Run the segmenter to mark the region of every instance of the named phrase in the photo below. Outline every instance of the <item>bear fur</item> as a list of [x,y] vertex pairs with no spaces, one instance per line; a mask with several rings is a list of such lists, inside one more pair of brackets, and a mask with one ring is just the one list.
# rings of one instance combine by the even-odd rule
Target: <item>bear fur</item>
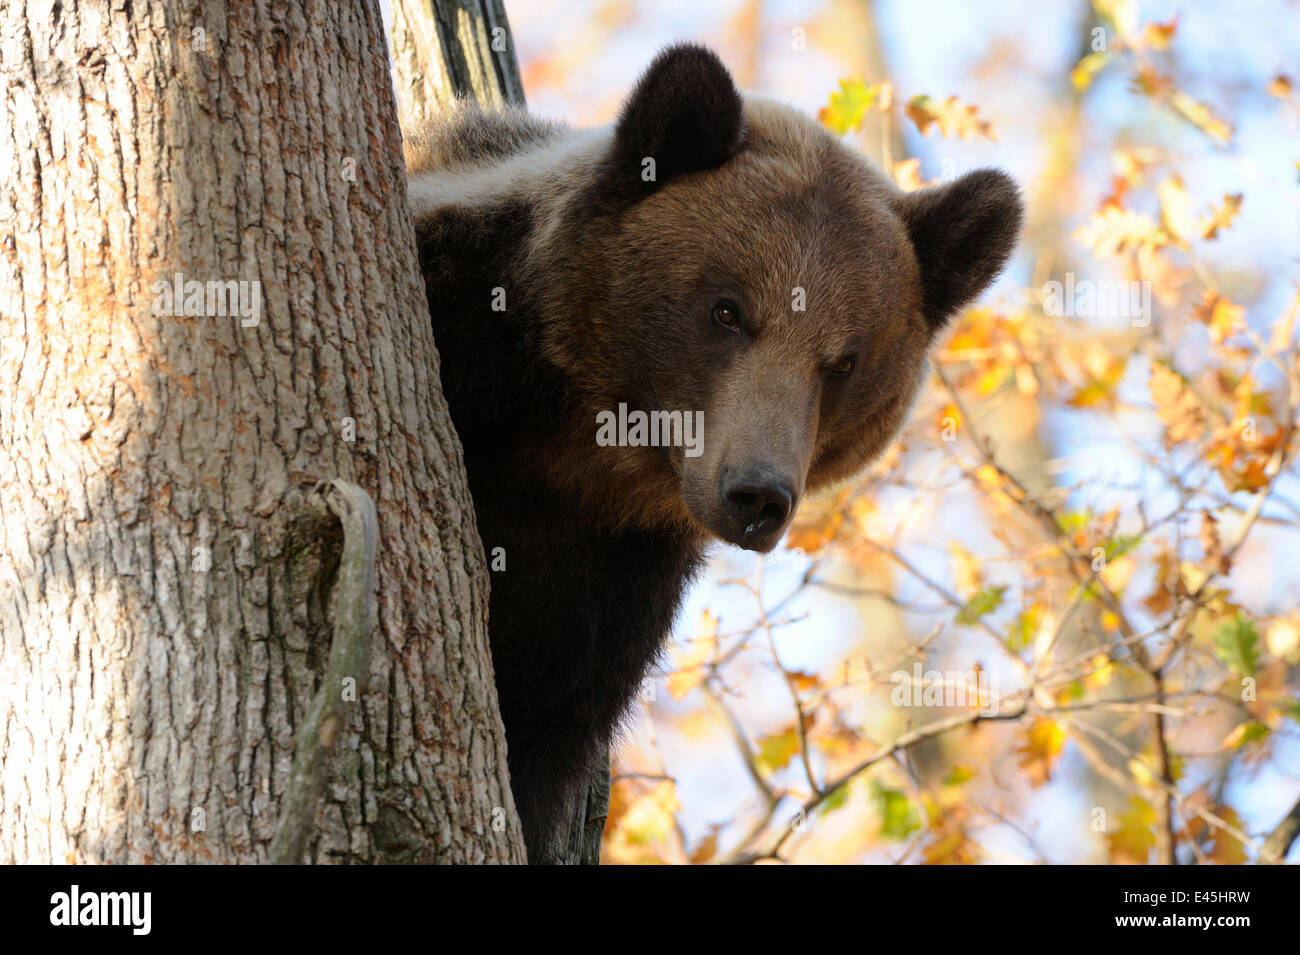
[[[614,125],[581,131],[513,109],[486,113],[466,104],[407,141],[409,196],[449,411],[461,441],[480,534],[488,556],[504,554],[506,570],[491,574],[490,640],[513,789],[531,862],[555,862],[564,851],[557,841],[625,712],[664,644],[685,589],[713,539],[764,552],[778,543],[802,495],[855,475],[894,439],[923,380],[927,350],[943,326],[994,279],[1016,242],[1022,215],[1016,186],[1003,172],[982,169],[945,185],[908,194],[815,121],[775,101],[740,92],[714,53],[685,43],[662,51],[638,82]],[[596,440],[599,420],[619,408],[704,414],[700,447],[614,446]]]

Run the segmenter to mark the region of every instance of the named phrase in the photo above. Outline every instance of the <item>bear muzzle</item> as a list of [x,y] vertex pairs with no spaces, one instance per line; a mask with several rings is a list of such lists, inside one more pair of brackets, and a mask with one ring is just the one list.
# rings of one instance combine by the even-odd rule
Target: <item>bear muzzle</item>
[[719,506],[721,522],[726,530],[720,537],[745,549],[763,552],[771,550],[780,539],[798,503],[798,483],[795,478],[770,463],[723,468],[719,482]]

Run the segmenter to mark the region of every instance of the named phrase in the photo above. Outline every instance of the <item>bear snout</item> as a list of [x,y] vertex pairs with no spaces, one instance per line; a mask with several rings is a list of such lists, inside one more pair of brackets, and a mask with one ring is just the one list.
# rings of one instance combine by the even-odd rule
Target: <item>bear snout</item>
[[723,468],[719,483],[720,505],[729,533],[723,535],[728,541],[746,549],[765,552],[771,549],[780,538],[798,502],[796,479],[770,464]]

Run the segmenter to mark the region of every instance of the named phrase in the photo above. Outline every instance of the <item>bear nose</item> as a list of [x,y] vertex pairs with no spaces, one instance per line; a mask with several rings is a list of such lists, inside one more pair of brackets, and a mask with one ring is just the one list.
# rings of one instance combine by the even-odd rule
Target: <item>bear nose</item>
[[770,467],[727,468],[723,473],[720,488],[728,510],[739,533],[740,543],[747,544],[753,541],[761,541],[779,531],[794,508],[797,499],[793,480]]

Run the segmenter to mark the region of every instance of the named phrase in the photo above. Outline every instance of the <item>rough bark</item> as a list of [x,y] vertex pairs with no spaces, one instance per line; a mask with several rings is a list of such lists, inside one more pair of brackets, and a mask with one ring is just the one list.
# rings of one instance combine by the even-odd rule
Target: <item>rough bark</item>
[[[330,660],[342,539],[337,520],[311,503],[317,481],[338,478],[365,489],[377,510],[373,629],[367,671],[355,674],[356,703],[341,686],[342,720],[301,857],[310,861],[522,861],[523,850],[509,788],[486,635],[486,572],[455,434],[447,417],[405,196],[400,139],[378,6],[371,2],[72,4],[32,0],[0,6],[0,170],[8,189],[0,199],[0,859],[9,862],[266,862],[289,785],[296,745]],[[157,299],[176,274],[201,282],[261,282],[258,321],[223,315],[176,316]]]
[[392,0],[391,52],[399,102],[399,116],[403,129],[415,128],[430,117],[446,110],[457,97],[492,106],[525,103],[523,85],[502,0]]
[[[393,0],[393,22],[390,43],[402,129],[414,130],[448,108],[457,99],[469,99],[488,106],[526,105],[521,76],[505,10],[500,0]],[[602,834],[608,811],[610,781],[607,760],[603,771],[590,784],[585,801],[580,800],[569,824],[563,861],[572,864],[599,864]]]

